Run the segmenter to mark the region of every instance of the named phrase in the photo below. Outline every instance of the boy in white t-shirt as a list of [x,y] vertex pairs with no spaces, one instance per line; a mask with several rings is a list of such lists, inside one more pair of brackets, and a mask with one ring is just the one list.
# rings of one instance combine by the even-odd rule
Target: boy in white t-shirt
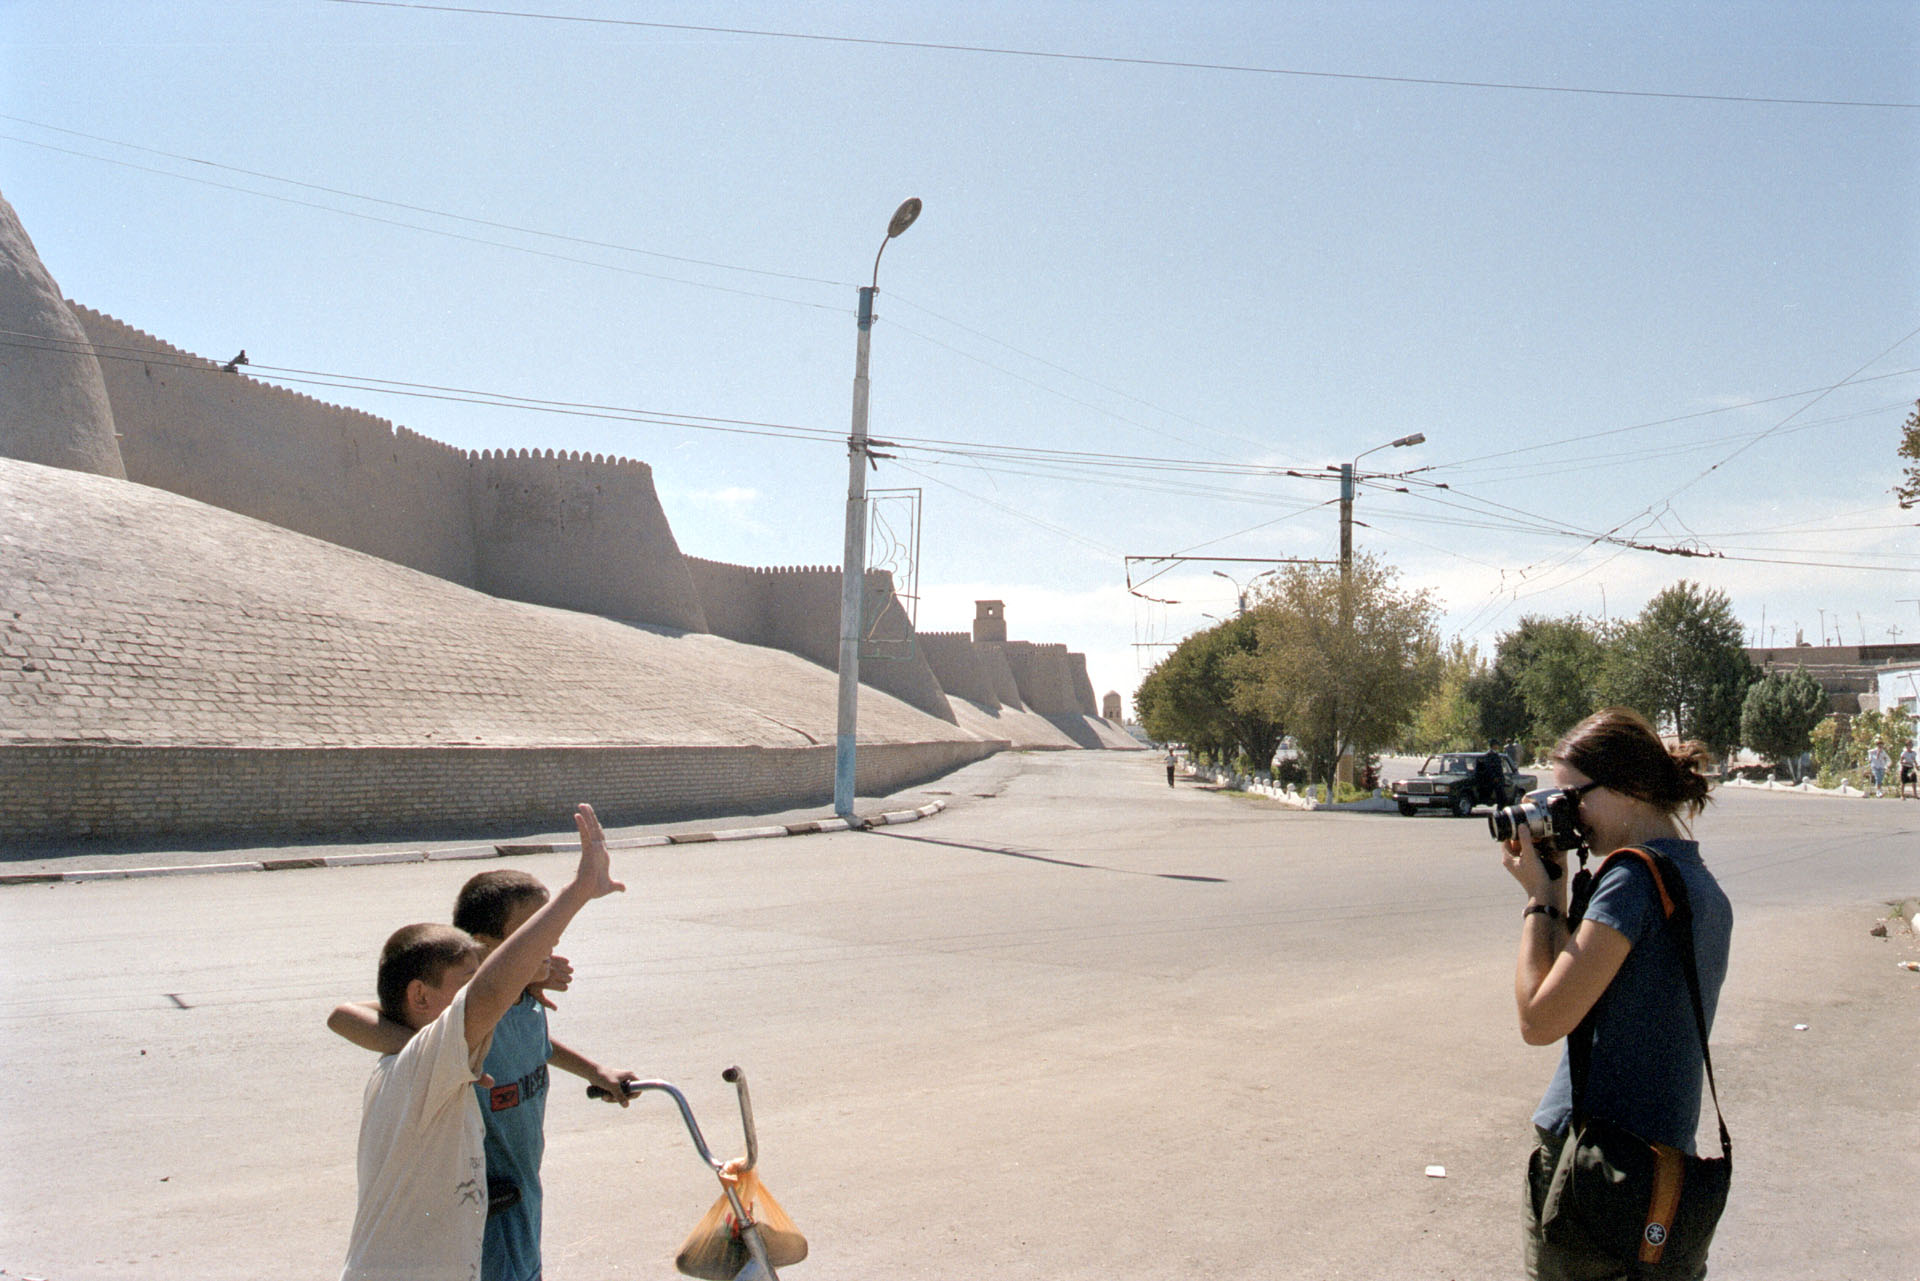
[[449,926],[422,924],[403,927],[383,947],[377,986],[384,1015],[416,1031],[406,1048],[380,1059],[365,1090],[358,1148],[358,1204],[342,1281],[478,1281],[488,1200],[481,1115],[471,1084],[479,1079],[495,1025],[529,985],[543,976],[550,955],[575,913],[590,900],[625,888],[611,879],[605,840],[590,805],[581,804],[576,815],[582,851],[574,878],[482,961],[473,938]]

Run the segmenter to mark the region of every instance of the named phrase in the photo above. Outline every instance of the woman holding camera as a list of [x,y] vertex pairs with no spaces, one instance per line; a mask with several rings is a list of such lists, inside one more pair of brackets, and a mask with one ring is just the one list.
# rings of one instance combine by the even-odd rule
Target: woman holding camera
[[[1594,1020],[1582,1115],[1613,1123],[1645,1139],[1693,1154],[1701,1101],[1703,1054],[1684,967],[1650,870],[1636,858],[1620,859],[1598,879],[1577,930],[1568,932],[1568,878],[1564,852],[1538,853],[1524,823],[1506,847],[1505,866],[1526,892],[1515,991],[1521,1036],[1530,1045],[1549,1045],[1572,1034],[1592,1012]],[[1704,1013],[1709,1029],[1726,968],[1732,919],[1728,900],[1703,862],[1687,825],[1709,799],[1702,746],[1690,742],[1670,752],[1640,713],[1617,706],[1594,714],[1570,731],[1550,754],[1556,785],[1574,798],[1576,823],[1597,863],[1616,850],[1637,846],[1655,850],[1679,873],[1692,908],[1692,937]],[[1539,1144],[1528,1167],[1526,1258],[1529,1277],[1592,1281],[1629,1275],[1629,1266],[1587,1248],[1548,1241],[1541,1230],[1540,1209],[1575,1110],[1569,1055],[1565,1051],[1534,1117]],[[1631,1271],[1636,1276],[1691,1279],[1705,1276],[1705,1243],[1685,1257],[1665,1256],[1656,1268]],[[1550,875],[1547,859],[1563,873]]]

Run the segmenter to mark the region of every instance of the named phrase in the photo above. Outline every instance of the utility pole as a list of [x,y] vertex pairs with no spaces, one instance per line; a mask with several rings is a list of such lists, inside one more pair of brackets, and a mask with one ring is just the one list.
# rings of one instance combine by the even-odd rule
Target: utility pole
[[1358,460],[1381,449],[1407,447],[1424,443],[1426,438],[1423,433],[1416,432],[1364,451],[1351,462],[1339,465],[1340,487],[1340,555],[1343,623],[1350,612],[1350,594],[1352,570],[1352,545],[1353,505],[1355,490],[1355,476]]
[[866,545],[866,469],[869,464],[868,440],[869,364],[870,339],[880,257],[887,243],[908,228],[921,212],[921,200],[912,197],[896,210],[875,259],[872,285],[859,288],[858,330],[849,455],[849,482],[845,518],[841,612],[838,663],[838,691],[834,799],[835,813],[844,819],[853,817],[855,795],[859,654],[864,608]]

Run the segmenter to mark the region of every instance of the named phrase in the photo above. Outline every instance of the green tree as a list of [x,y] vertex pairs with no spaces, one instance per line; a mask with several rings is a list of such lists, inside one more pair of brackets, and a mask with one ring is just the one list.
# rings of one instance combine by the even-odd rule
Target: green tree
[[1497,661],[1486,665],[1467,681],[1464,693],[1476,709],[1478,720],[1477,743],[1503,744],[1528,738],[1528,718],[1525,703],[1510,671],[1503,669]]
[[1298,741],[1309,772],[1332,787],[1341,755],[1400,741],[1415,711],[1438,680],[1440,662],[1433,622],[1436,610],[1428,592],[1399,590],[1394,571],[1364,553],[1354,559],[1350,586],[1343,587],[1338,569],[1294,564],[1264,588],[1257,611],[1259,646],[1234,662],[1249,685],[1252,701],[1288,727]]
[[1796,667],[1792,673],[1769,672],[1746,690],[1741,713],[1741,740],[1761,756],[1776,763],[1787,762],[1796,782],[1800,777],[1800,756],[1811,749],[1811,733],[1828,713],[1829,697],[1803,667]]
[[1256,625],[1249,614],[1190,636],[1149,672],[1134,696],[1139,723],[1157,740],[1182,742],[1219,758],[1243,753],[1260,769],[1266,769],[1284,733],[1280,724],[1266,713],[1239,683],[1232,670],[1233,657],[1253,650],[1258,642]]
[[1810,734],[1810,743],[1816,771],[1823,784],[1856,768],[1859,762],[1853,759],[1851,737],[1842,731],[1838,718],[1830,716],[1821,721]]
[[1475,648],[1456,637],[1439,656],[1439,672],[1436,685],[1414,714],[1410,740],[1412,748],[1419,753],[1433,753],[1481,745],[1488,741],[1481,736],[1481,711],[1468,692],[1470,685],[1484,667]]
[[1915,717],[1902,706],[1894,706],[1883,710],[1881,714],[1881,745],[1896,759],[1904,746],[1915,742]]
[[1902,439],[1897,451],[1899,457],[1909,460],[1900,484],[1896,485],[1893,492],[1903,510],[1920,504],[1920,401],[1916,401],[1916,407],[1902,426]]
[[1525,727],[1520,736],[1534,743],[1553,743],[1600,705],[1598,690],[1605,664],[1605,645],[1595,625],[1578,614],[1560,618],[1524,617],[1516,629],[1500,638],[1495,665],[1506,674],[1525,714]]
[[1697,739],[1715,754],[1725,754],[1739,742],[1745,691],[1758,675],[1744,652],[1743,631],[1725,594],[1684,580],[1654,596],[1635,620],[1620,628],[1608,649],[1598,692],[1604,701],[1630,705],[1683,739]]

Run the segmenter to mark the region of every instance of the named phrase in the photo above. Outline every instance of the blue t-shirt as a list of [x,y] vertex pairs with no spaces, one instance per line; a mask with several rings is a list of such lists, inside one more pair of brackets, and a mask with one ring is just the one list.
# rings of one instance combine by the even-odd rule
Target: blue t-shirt
[[[1608,870],[1595,887],[1586,917],[1619,931],[1632,946],[1617,975],[1598,1001],[1584,1109],[1587,1115],[1617,1123],[1643,1138],[1694,1153],[1701,1101],[1703,1062],[1684,971],[1674,935],[1666,927],[1652,875],[1642,862],[1629,857]],[[1696,841],[1665,839],[1646,843],[1668,859],[1684,880],[1693,911],[1693,938],[1704,1012],[1710,1032],[1727,965],[1733,916],[1727,898],[1701,860]],[[1534,1117],[1534,1124],[1554,1133],[1566,1131],[1572,1115],[1570,1064],[1565,1051]]]
[[548,1086],[548,1060],[553,1052],[547,1029],[546,1009],[525,993],[497,1024],[484,1069],[495,1081],[491,1089],[475,1085],[485,1128],[484,1151],[489,1183],[508,1179],[519,1189],[519,1202],[487,1218],[482,1255],[484,1281],[538,1281],[541,1275],[540,1241],[542,1196],[540,1169],[544,1148],[544,1109]]

